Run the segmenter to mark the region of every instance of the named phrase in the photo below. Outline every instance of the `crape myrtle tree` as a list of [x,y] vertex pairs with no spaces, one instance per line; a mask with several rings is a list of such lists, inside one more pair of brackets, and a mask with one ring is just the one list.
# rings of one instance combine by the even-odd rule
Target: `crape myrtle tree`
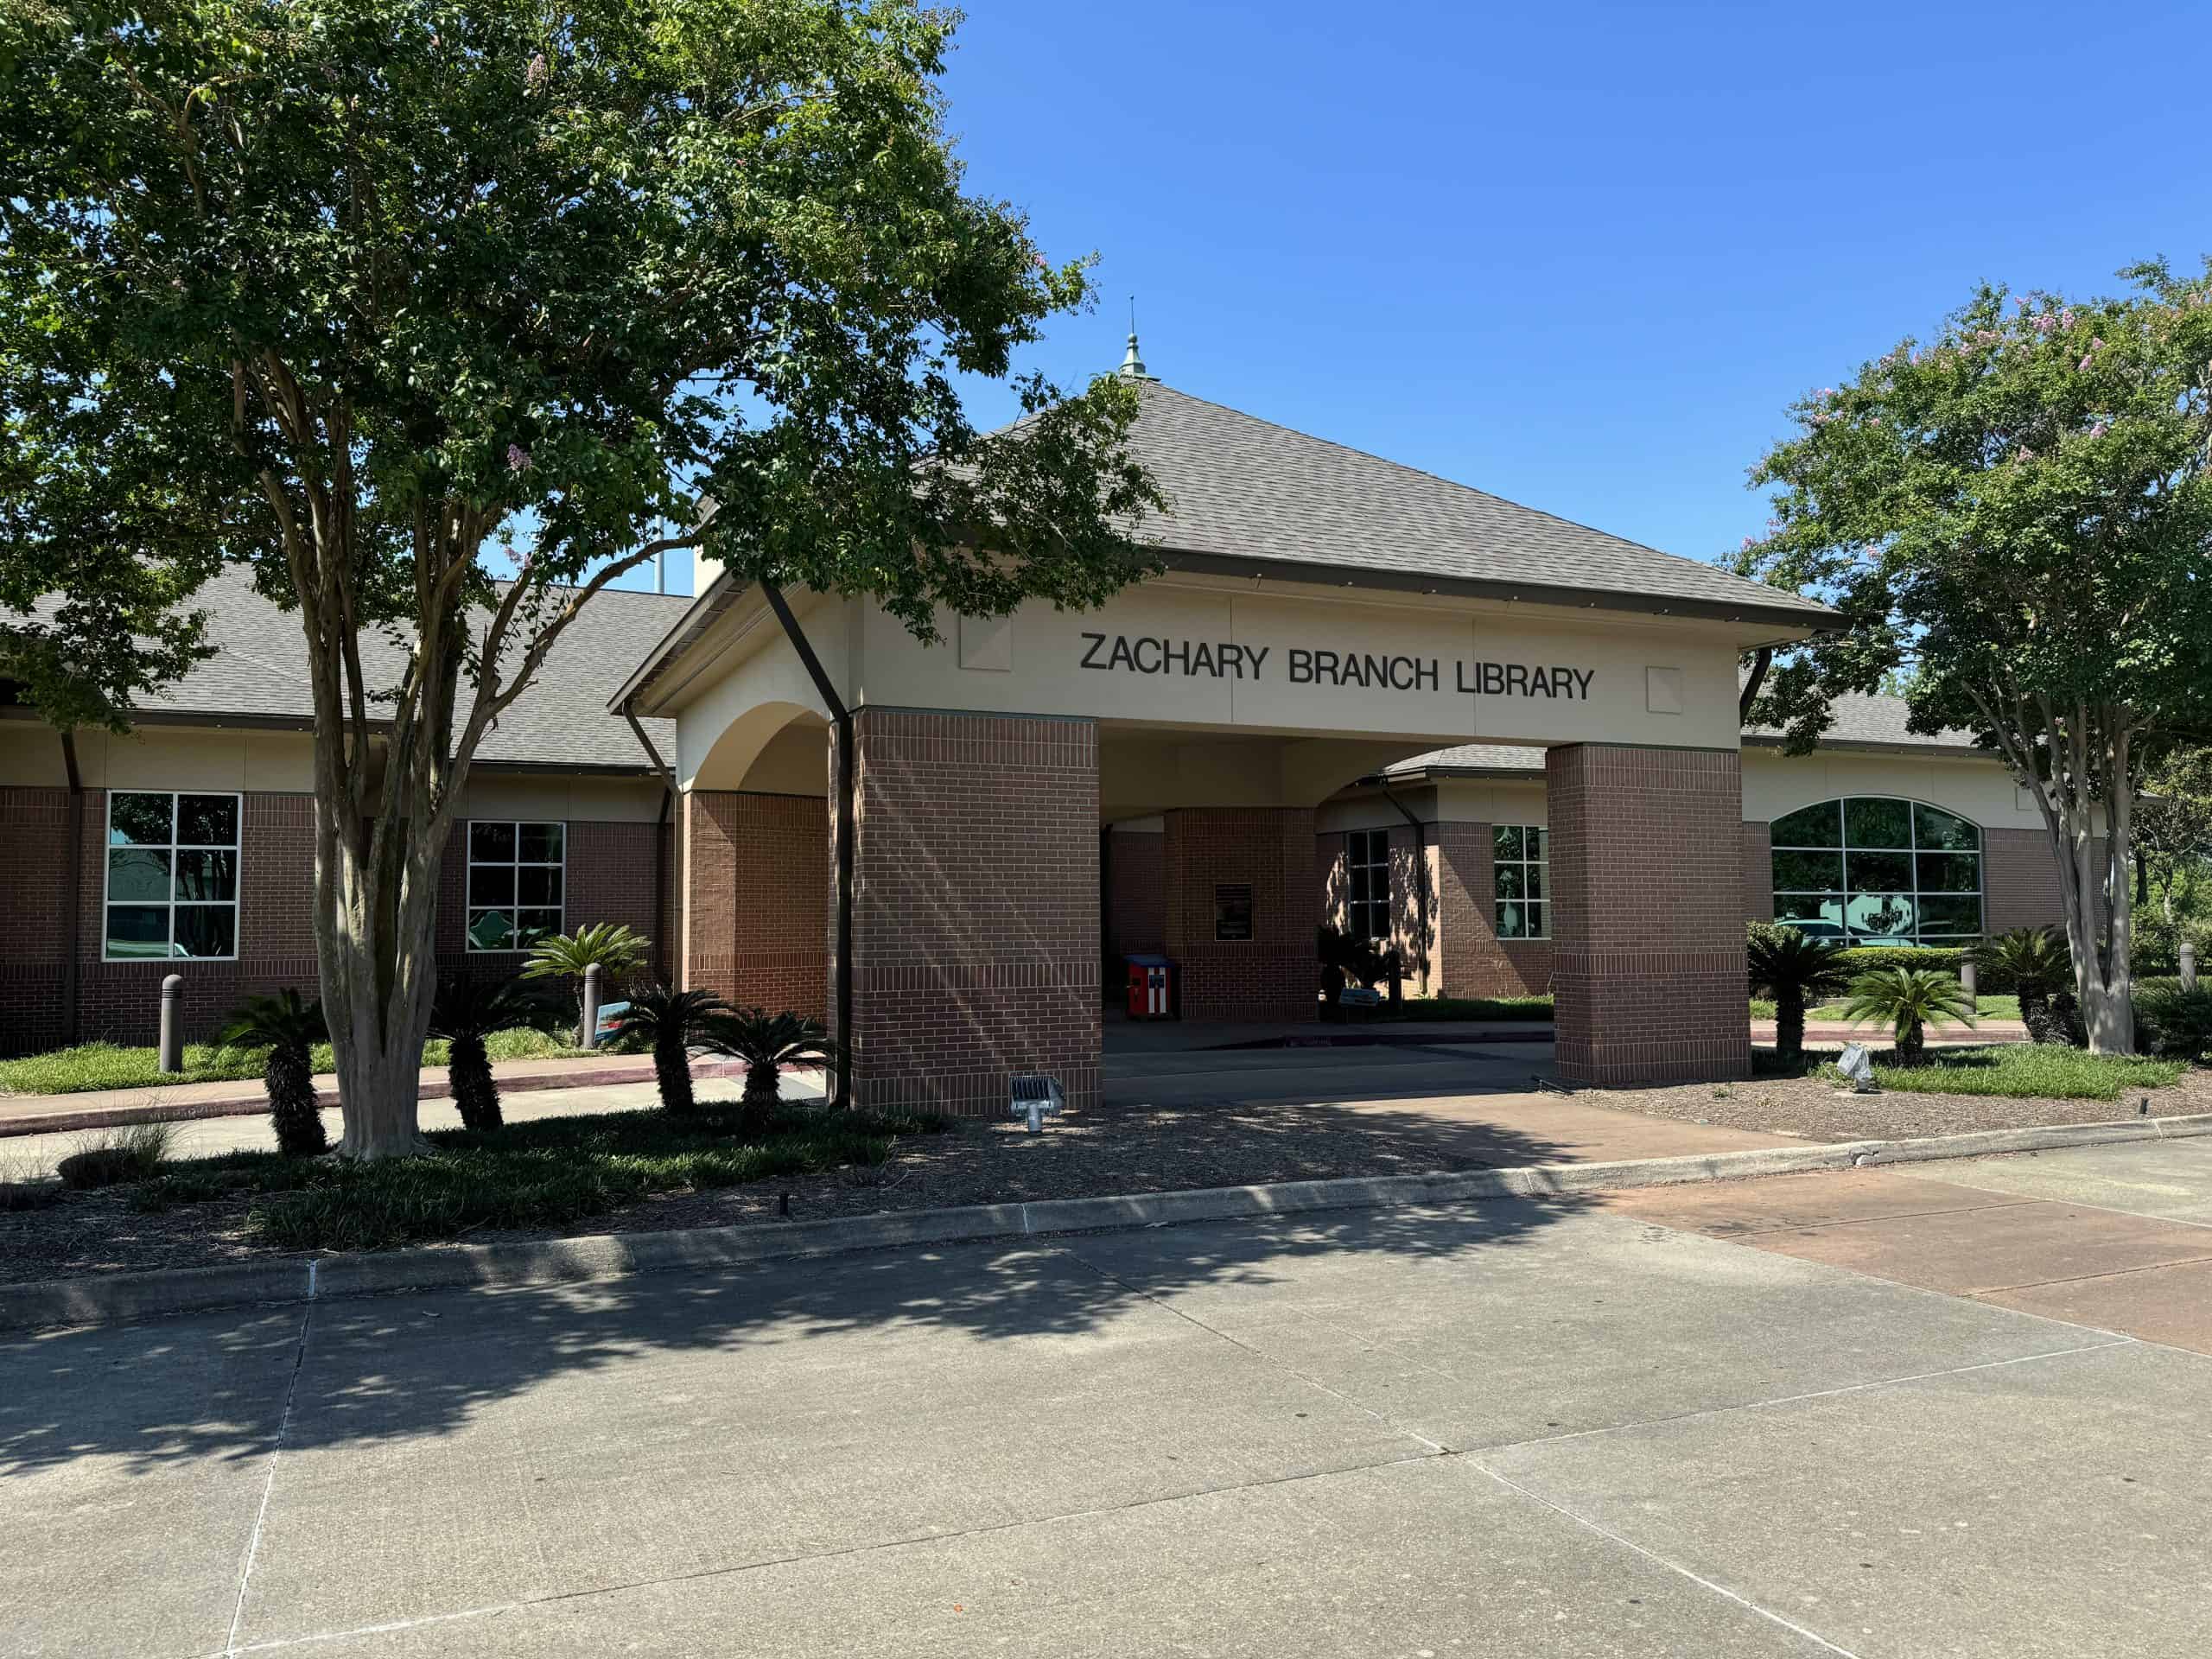
[[[244,565],[305,635],[315,713],[316,951],[345,1110],[344,1154],[372,1160],[415,1149],[416,1076],[435,987],[433,922],[438,866],[480,746],[599,589],[665,550],[692,547],[748,575],[876,599],[925,639],[939,610],[1002,614],[1027,597],[1087,607],[1154,567],[1130,532],[1158,494],[1126,447],[1134,392],[1107,380],[1068,397],[1011,365],[1047,317],[1090,302],[1089,262],[1048,263],[1017,210],[966,191],[937,89],[953,19],[906,0],[188,0],[131,5],[15,0],[0,25],[0,628],[10,675],[57,724],[127,724],[130,702],[204,652],[191,593],[224,564]],[[1012,380],[1028,414],[1013,438],[978,435],[955,394],[957,375]],[[378,635],[402,648],[397,677],[364,671]],[[513,580],[493,582],[486,555],[512,537]]]
[[1914,731],[1962,728],[2005,760],[2038,807],[2056,859],[2078,997],[2094,1050],[2133,1052],[2131,859],[2138,786],[2160,746],[2212,728],[2212,282],[2151,263],[2124,272],[2135,289],[2120,298],[2085,300],[1983,287],[1929,344],[1908,340],[1864,367],[1850,384],[1811,393],[1791,409],[1797,428],[1753,469],[1753,483],[1774,486],[1775,513],[1764,538],[1745,543],[1738,568],[1772,583],[1828,598],[1853,626],[1775,663],[1750,716],[1785,728],[1790,748],[1803,753],[1828,725],[1833,698],[1902,677]]

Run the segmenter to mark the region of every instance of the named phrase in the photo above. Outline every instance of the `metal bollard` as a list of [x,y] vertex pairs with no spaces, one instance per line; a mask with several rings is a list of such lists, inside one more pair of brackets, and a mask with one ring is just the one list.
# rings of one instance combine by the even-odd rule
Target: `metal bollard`
[[2179,946],[2179,976],[2182,989],[2193,992],[2198,988],[2198,976],[2196,949],[2192,942],[2183,940]]
[[181,976],[173,974],[164,977],[161,989],[158,1050],[158,1070],[164,1074],[175,1074],[182,1072],[181,997],[183,982]]
[[577,1046],[585,1049],[594,1048],[601,993],[600,964],[593,963],[586,967],[582,980],[580,1021]]
[[1967,997],[1971,999],[1977,997],[1978,983],[1978,970],[1976,962],[1969,956],[1961,958],[1959,972],[1961,987]]

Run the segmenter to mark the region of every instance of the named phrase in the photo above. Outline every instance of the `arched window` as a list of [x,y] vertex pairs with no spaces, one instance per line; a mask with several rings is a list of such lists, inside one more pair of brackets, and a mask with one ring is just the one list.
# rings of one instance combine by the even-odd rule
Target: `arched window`
[[1956,944],[1982,932],[1982,845],[1980,830],[1958,815],[1908,800],[1874,797],[1847,797],[1808,806],[1771,823],[1775,919],[1813,935],[1868,944]]

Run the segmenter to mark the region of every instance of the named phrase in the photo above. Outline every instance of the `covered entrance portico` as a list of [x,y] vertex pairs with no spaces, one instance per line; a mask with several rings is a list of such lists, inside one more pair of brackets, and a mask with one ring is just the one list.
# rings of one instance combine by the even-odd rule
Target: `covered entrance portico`
[[[1599,1084],[1746,1076],[1736,663],[1745,646],[1786,637],[1771,614],[1669,613],[1471,594],[1324,585],[1284,569],[1243,576],[1178,569],[1084,616],[1035,607],[988,623],[946,616],[941,641],[925,646],[872,604],[794,594],[795,618],[851,716],[855,740],[852,1046],[857,1099],[974,1112],[1002,1109],[1011,1074],[1049,1072],[1077,1103],[1096,1097],[1101,1047],[1100,829],[1123,821],[1158,822],[1160,943],[1180,966],[1185,1018],[1251,1020],[1314,1018],[1315,807],[1349,782],[1404,757],[1476,739],[1546,749],[1559,1072],[1568,1082]],[[735,1000],[829,1014],[834,1009],[834,714],[757,589],[717,582],[632,684],[630,707],[677,721],[677,887],[684,979]]]

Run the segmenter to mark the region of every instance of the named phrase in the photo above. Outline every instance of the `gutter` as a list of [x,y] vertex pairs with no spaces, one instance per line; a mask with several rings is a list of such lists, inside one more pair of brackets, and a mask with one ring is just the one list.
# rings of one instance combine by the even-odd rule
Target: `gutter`
[[73,1047],[81,1040],[81,1007],[79,979],[81,893],[84,869],[85,791],[73,730],[64,728],[59,734],[69,792],[65,898],[65,922],[62,958],[64,1007],[66,1011],[67,1046]]
[[1426,824],[1407,805],[1391,792],[1388,774],[1377,778],[1382,794],[1414,830],[1416,913],[1420,943],[1419,961],[1423,995],[1432,995],[1429,969],[1430,910]]
[[850,1108],[853,1014],[853,915],[855,874],[855,721],[778,586],[763,577],[757,583],[806,670],[825,707],[831,711],[837,742],[836,866],[836,1023],[835,1057],[836,1080],[833,1104],[839,1109]]

